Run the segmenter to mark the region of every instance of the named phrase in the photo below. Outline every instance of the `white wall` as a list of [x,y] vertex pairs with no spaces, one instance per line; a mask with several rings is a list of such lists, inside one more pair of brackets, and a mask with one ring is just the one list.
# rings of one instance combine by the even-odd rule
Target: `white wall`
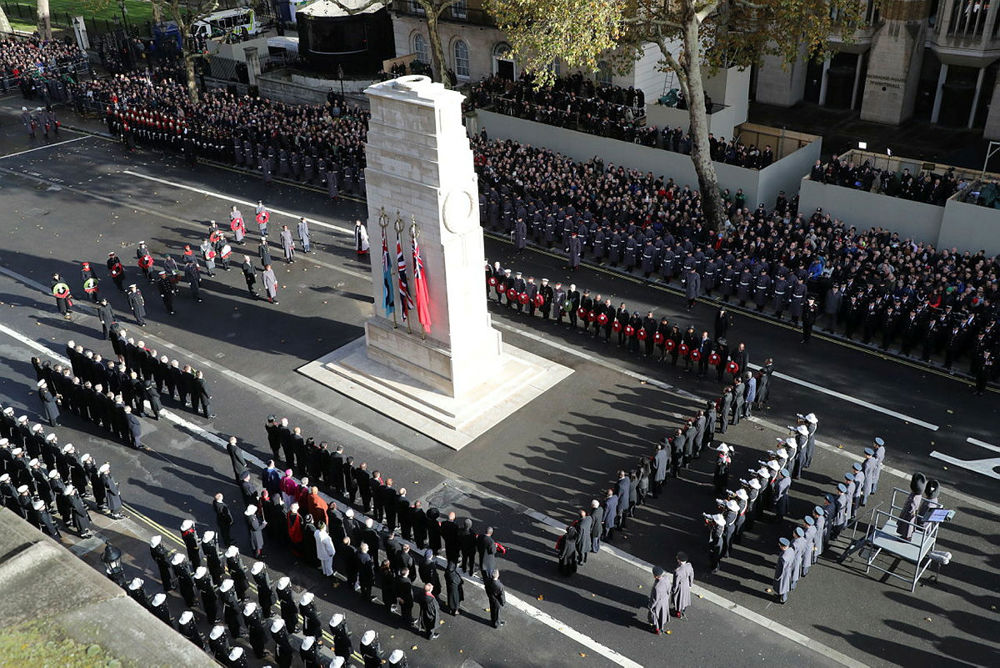
[[818,206],[833,216],[861,229],[880,227],[899,233],[901,237],[937,244],[941,233],[945,208],[933,205],[850,188],[816,182],[807,177],[802,179],[799,192],[800,196],[799,211],[809,216]]
[[[561,128],[477,109],[474,125],[477,130],[485,128],[490,139],[512,139],[523,143],[547,148],[580,161],[586,161],[597,155],[602,157],[606,164],[611,163],[672,178],[679,184],[698,188],[697,177],[690,157],[686,155]],[[790,195],[796,191],[796,185],[812,163],[819,157],[820,142],[816,141],[763,170],[753,170],[721,163],[715,163],[720,186],[733,192],[742,187],[749,206],[754,209],[761,200],[768,207],[772,206],[779,189],[783,189]]]
[[962,251],[967,250],[975,252],[983,248],[989,256],[1000,254],[1000,210],[948,199],[944,208],[944,218],[938,243],[938,247],[947,248],[955,247]]

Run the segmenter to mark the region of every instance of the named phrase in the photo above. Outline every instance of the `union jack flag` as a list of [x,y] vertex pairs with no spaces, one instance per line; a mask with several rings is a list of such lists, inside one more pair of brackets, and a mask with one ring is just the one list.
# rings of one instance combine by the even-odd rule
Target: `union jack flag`
[[413,309],[413,303],[410,294],[406,270],[406,263],[402,248],[400,241],[397,236],[397,255],[398,285],[400,297],[401,313],[402,319],[405,323],[408,311]]

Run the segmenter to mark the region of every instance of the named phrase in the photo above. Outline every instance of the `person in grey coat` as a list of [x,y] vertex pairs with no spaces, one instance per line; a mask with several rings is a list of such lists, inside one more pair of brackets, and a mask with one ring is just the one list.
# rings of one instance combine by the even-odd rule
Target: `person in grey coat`
[[617,528],[624,531],[626,524],[626,519],[630,503],[630,499],[631,483],[629,478],[623,470],[618,471],[618,479],[616,485],[616,492],[618,497],[617,522]]
[[297,231],[302,247],[303,252],[307,253],[311,253],[311,243],[308,223],[304,217],[300,217],[297,227]]
[[279,304],[276,298],[278,283],[270,264],[266,265],[262,274],[262,280],[264,288],[269,300],[273,304]]
[[566,250],[569,254],[569,269],[574,271],[579,267],[582,253],[582,241],[575,230],[568,241],[568,246]]
[[686,609],[691,603],[691,590],[694,580],[693,568],[689,562],[687,556],[684,552],[678,552],[676,556],[677,564],[673,574],[673,580],[670,595],[670,612],[679,618],[684,618]]
[[121,514],[122,504],[119,485],[110,472],[110,464],[105,462],[98,470],[99,475],[105,491],[105,502],[108,508],[110,517],[114,519],[122,519],[125,517]]
[[58,419],[60,414],[57,402],[54,394],[49,389],[46,381],[43,379],[37,381],[37,391],[39,398],[42,403],[47,422],[50,426],[54,427],[58,425]]
[[294,262],[294,242],[292,238],[292,235],[287,225],[283,225],[280,234],[280,241],[286,262],[290,263]]
[[653,567],[654,582],[648,603],[649,617],[654,633],[659,635],[669,620],[671,596],[670,583],[666,577],[663,569],[658,566]]
[[612,539],[614,530],[616,525],[619,500],[613,489],[608,489],[605,502],[604,523],[604,532],[603,536],[604,540],[609,541]]
[[657,498],[667,475],[667,471],[669,464],[669,453],[662,443],[658,443],[656,451],[653,460],[653,487],[652,492],[653,498]]
[[701,278],[693,266],[685,277],[685,295],[688,302],[688,311],[692,310],[701,291]]
[[255,559],[260,559],[262,555],[264,545],[263,532],[263,524],[257,514],[258,508],[252,504],[246,507],[244,514],[247,524],[251,547]]
[[112,307],[107,300],[102,298],[97,308],[97,315],[101,323],[102,329],[102,339],[108,340],[111,326],[117,320]]
[[914,475],[911,481],[911,492],[906,499],[899,514],[899,518],[897,526],[897,535],[904,540],[910,541],[914,534],[916,514],[921,505],[923,498],[922,494],[926,485],[926,478],[920,473]]
[[591,501],[591,509],[590,513],[591,517],[591,552],[596,553],[600,551],[600,540],[603,534],[603,528],[604,510],[596,499]]
[[593,519],[585,510],[579,510],[578,531],[575,543],[576,557],[578,565],[586,563],[588,554],[592,545],[591,534]]
[[791,586],[795,557],[795,553],[791,548],[791,541],[787,538],[783,537],[779,539],[779,553],[774,578],[774,591],[778,602],[782,604],[786,603]]
[[516,250],[520,251],[524,249],[526,245],[527,227],[523,219],[520,218],[516,221],[513,233],[514,241]]

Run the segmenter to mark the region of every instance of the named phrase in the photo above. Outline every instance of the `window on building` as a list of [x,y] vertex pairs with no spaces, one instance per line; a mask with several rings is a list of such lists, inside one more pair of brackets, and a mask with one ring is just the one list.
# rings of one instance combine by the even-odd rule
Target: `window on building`
[[408,4],[411,12],[417,14],[424,15],[425,11],[421,5],[415,0],[409,0]]
[[598,64],[598,69],[595,77],[598,84],[605,85],[610,85],[612,82],[612,70],[609,61],[600,61]]
[[462,40],[457,40],[454,44],[454,66],[456,76],[462,78],[468,78],[470,74],[468,45]]
[[453,18],[460,19],[467,19],[467,0],[458,0],[450,7],[450,11]]
[[430,62],[430,57],[428,48],[428,44],[422,34],[418,33],[414,35],[412,42],[412,53],[415,54],[417,60],[428,65]]
[[560,59],[556,58],[549,64],[548,69],[555,77],[559,77],[561,74],[561,63]]

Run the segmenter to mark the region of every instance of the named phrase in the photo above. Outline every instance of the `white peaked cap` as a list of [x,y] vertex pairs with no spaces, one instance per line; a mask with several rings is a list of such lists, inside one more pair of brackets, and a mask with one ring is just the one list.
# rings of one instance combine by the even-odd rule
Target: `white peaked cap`
[[729,500],[726,504],[727,509],[731,511],[737,512],[739,509],[739,505],[737,501],[733,500]]
[[389,659],[389,664],[396,664],[400,662],[404,658],[404,654],[402,650],[396,649],[390,654]]
[[98,472],[101,473],[106,473],[110,471],[110,467],[109,463],[106,463],[99,467]]
[[745,489],[742,488],[736,491],[736,496],[744,500],[748,500],[748,495]]
[[225,578],[219,586],[220,592],[227,592],[233,588],[234,584],[233,580],[229,578]]
[[175,553],[171,560],[171,564],[175,566],[179,565],[185,561],[185,555],[179,553]]
[[[46,442],[51,442],[57,440],[57,435],[54,433],[50,433],[45,437]],[[39,427],[41,426],[39,425],[35,425]]]
[[53,479],[57,478],[61,474],[59,474],[58,470],[54,469],[48,472],[48,478]]
[[182,532],[193,528],[194,524],[192,520],[188,519],[183,521],[180,526]]
[[803,435],[808,435],[808,428],[804,425],[800,425],[796,427],[796,432]]
[[302,605],[307,605],[311,603],[314,599],[314,595],[310,592],[304,592],[301,596],[299,602]]
[[154,595],[152,599],[152,605],[156,606],[160,606],[164,603],[166,599],[166,595],[162,592]]
[[805,420],[811,423],[812,424],[817,424],[818,420],[814,413],[810,413],[806,415]]
[[264,563],[258,561],[253,564],[251,568],[251,573],[255,575],[260,573],[264,568]]
[[361,641],[361,645],[370,645],[375,639],[377,633],[373,630],[367,630],[363,635]]
[[215,640],[221,637],[225,630],[222,625],[215,625],[211,630],[209,636],[210,639]]
[[152,547],[156,547],[160,544],[162,540],[162,536],[161,536],[157,534],[151,537],[149,542]]
[[277,589],[284,589],[289,586],[290,580],[287,576],[283,576],[278,580],[277,585]]
[[137,577],[132,580],[129,585],[129,589],[133,591],[138,589],[142,587],[143,583],[142,579]]
[[339,656],[335,656],[330,664],[330,668],[341,668],[345,665],[343,657]]
[[301,645],[301,649],[307,651],[312,648],[312,647],[315,642],[315,637],[311,636],[306,636],[303,640]]
[[178,620],[181,625],[185,625],[191,621],[193,617],[193,613],[189,610],[186,610],[179,616]]
[[36,500],[33,504],[33,509],[37,511],[42,509],[46,507],[44,501],[40,500]]
[[341,624],[344,620],[344,615],[340,613],[335,613],[332,617],[329,623],[330,628],[335,628]]
[[273,621],[270,630],[272,633],[276,633],[280,631],[284,628],[285,624],[284,619],[278,618]]
[[207,568],[203,566],[200,566],[195,570],[194,575],[195,579],[200,579],[204,577],[207,573]]
[[202,542],[205,543],[211,542],[215,537],[215,532],[210,530],[204,533],[202,538]]
[[229,558],[233,557],[239,554],[239,549],[235,546],[229,546],[226,551],[225,554],[226,557]]
[[258,510],[257,506],[251,504],[251,505],[247,506],[247,507],[244,514],[248,517],[253,515],[256,514],[257,510]]
[[719,526],[725,526],[725,520],[722,514],[716,514],[712,516],[712,520]]
[[253,615],[257,608],[257,604],[253,602],[247,602],[243,609],[243,615],[248,616]]
[[242,647],[237,646],[237,647],[232,648],[228,656],[230,661],[238,661],[242,656],[244,652]]
[[755,477],[750,480],[748,484],[750,487],[759,490],[761,486],[759,480]]

